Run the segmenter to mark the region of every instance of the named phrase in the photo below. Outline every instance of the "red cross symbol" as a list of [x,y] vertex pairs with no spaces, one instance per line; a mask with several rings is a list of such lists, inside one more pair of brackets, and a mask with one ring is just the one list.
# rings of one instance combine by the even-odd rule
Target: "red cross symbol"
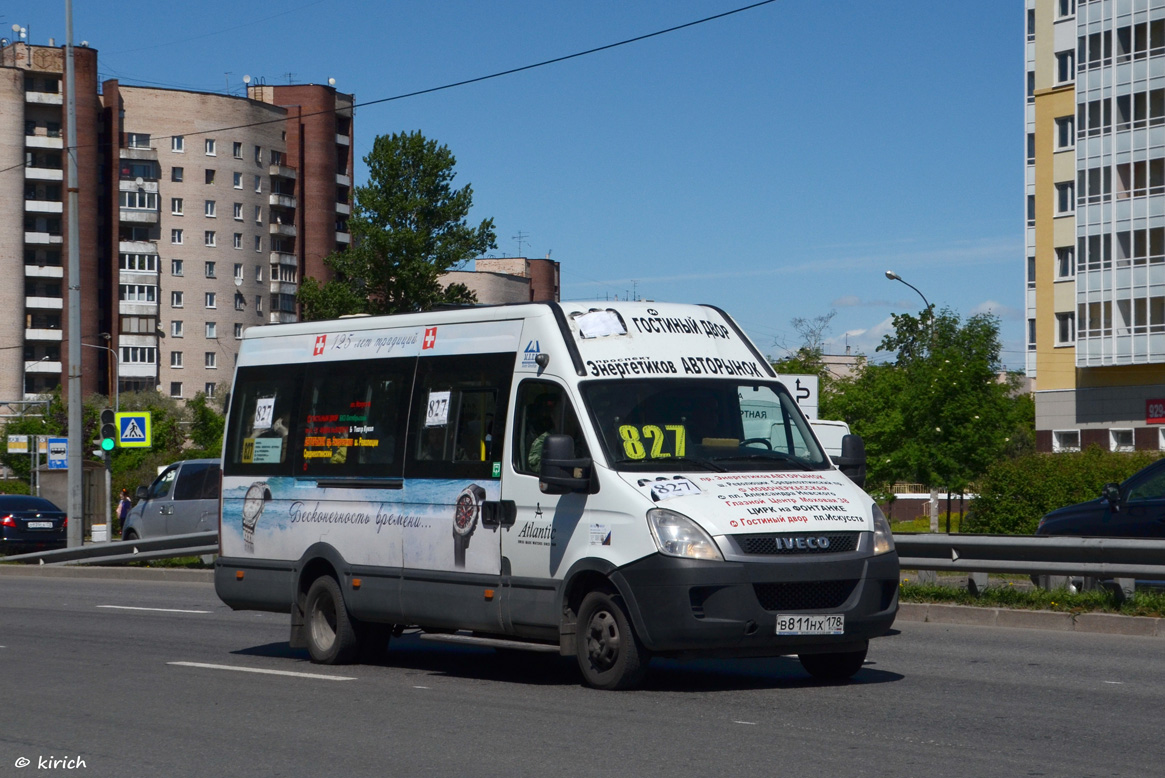
[[324,351],[326,340],[326,334],[317,336],[313,351],[313,356],[320,356]]
[[422,348],[424,350],[434,348],[436,339],[437,327],[430,328],[426,328],[423,341]]

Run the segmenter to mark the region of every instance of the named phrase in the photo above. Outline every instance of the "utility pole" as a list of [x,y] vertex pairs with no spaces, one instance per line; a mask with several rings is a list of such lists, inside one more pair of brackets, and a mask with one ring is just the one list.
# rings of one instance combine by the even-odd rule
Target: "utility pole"
[[67,547],[79,547],[83,544],[84,524],[82,436],[82,375],[80,265],[77,142],[76,87],[73,36],[72,0],[65,0],[66,22],[67,156],[68,244],[68,395],[67,514],[70,519],[67,538]]

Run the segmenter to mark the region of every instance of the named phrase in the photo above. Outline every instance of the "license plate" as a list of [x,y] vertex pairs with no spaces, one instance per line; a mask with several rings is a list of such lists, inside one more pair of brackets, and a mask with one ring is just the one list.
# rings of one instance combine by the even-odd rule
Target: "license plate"
[[776,635],[844,635],[844,615],[837,614],[821,615],[797,615],[777,614],[776,619]]
[[29,521],[26,526],[30,529],[52,529],[54,526],[53,522],[49,521]]

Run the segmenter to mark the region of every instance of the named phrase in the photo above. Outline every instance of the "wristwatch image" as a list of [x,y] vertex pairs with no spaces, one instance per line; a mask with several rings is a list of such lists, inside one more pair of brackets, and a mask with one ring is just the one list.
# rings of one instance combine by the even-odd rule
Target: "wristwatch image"
[[260,480],[249,487],[244,497],[242,513],[243,517],[242,525],[245,547],[246,551],[253,553],[254,549],[253,543],[255,526],[265,507],[266,503],[272,499],[272,494],[266,482]]
[[485,498],[486,494],[483,488],[475,484],[471,484],[462,490],[455,503],[453,521],[454,557],[454,563],[456,567],[465,567],[465,553],[478,522],[481,505]]

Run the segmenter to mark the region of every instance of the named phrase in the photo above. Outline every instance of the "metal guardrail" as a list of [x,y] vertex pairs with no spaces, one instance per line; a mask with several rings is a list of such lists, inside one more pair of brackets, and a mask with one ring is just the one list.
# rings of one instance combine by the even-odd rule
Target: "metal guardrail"
[[1116,578],[1165,579],[1165,540],[1143,539],[1052,536],[1014,536],[947,534],[896,534],[894,538],[901,568],[911,570],[946,571]]
[[16,562],[51,565],[100,565],[219,553],[218,531],[92,544],[82,546],[34,553],[0,557],[0,562]]

